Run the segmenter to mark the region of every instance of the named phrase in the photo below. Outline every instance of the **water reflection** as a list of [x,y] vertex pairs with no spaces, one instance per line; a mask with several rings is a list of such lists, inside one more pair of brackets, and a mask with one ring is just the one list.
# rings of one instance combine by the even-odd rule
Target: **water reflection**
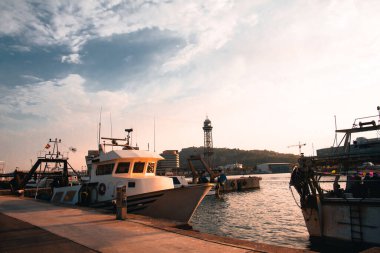
[[[283,174],[261,175],[263,179],[260,183],[261,188],[257,190],[242,192],[237,192],[225,194],[223,201],[211,196],[206,197],[192,218],[192,224],[194,229],[205,232],[230,237],[277,245],[294,247],[299,248],[307,248],[310,246],[309,237],[304,222],[301,210],[296,204],[289,189],[289,185],[290,173]],[[298,199],[298,193],[294,196]]]
[[[237,192],[225,194],[223,200],[216,199],[213,195],[206,197],[193,216],[191,223],[194,229],[203,232],[224,236],[288,247],[306,249],[321,252],[358,252],[368,248],[370,245],[359,245],[346,243],[316,240],[310,240],[304,221],[301,210],[297,205],[295,201],[299,202],[299,196],[293,188],[294,198],[289,188],[290,173],[283,174],[273,174],[259,175],[263,178],[260,184],[261,188],[257,190],[242,192]],[[325,176],[320,186],[325,190],[332,190],[332,183],[335,177],[331,176]],[[340,185],[344,189],[346,177],[342,175]]]

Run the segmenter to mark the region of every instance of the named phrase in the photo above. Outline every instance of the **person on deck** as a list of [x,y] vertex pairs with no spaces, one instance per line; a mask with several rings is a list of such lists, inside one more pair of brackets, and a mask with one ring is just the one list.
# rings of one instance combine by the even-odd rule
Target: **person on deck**
[[354,198],[361,198],[363,194],[362,193],[362,187],[361,176],[357,173],[355,173],[353,181],[352,189],[352,193]]
[[370,194],[370,189],[372,181],[370,175],[370,173],[366,173],[364,178],[363,181],[363,187],[364,197],[369,197],[371,193]]
[[227,180],[227,178],[225,174],[224,174],[222,170],[219,170],[219,176],[217,180],[216,190],[216,194],[219,198],[220,196],[220,189],[222,186],[224,191],[224,186]]
[[199,183],[209,183],[209,181],[206,176],[205,173],[205,171],[202,171],[199,179]]
[[343,189],[340,188],[339,179],[340,179],[340,175],[337,175],[335,178],[333,186],[333,190],[334,194],[338,197],[341,197],[343,192]]
[[345,192],[350,193],[352,192],[352,188],[354,179],[354,175],[347,175],[346,189]]
[[380,197],[380,175],[379,177],[378,173],[374,172],[372,178],[371,177],[370,192],[372,197]]

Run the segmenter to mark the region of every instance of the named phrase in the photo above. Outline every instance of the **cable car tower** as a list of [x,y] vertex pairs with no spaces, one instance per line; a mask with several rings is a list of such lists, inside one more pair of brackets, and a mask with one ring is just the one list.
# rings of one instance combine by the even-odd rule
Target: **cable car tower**
[[205,119],[203,127],[204,133],[204,157],[209,167],[212,169],[213,166],[211,156],[212,158],[213,153],[213,149],[212,130],[213,126],[212,128],[211,122],[206,115],[206,121]]

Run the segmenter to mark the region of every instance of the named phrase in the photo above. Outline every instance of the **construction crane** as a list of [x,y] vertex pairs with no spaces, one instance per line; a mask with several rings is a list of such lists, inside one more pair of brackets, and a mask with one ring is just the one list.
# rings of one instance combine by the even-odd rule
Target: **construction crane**
[[295,145],[291,145],[287,147],[289,148],[294,147],[298,147],[299,149],[299,154],[301,155],[302,154],[301,149],[302,146],[306,146],[306,143],[301,144],[299,141],[299,144]]

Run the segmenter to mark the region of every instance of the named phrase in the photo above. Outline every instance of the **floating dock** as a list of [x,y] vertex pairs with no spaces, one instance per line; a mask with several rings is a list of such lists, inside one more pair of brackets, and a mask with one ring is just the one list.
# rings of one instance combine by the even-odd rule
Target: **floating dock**
[[[300,252],[307,252],[307,250],[289,248],[212,235],[198,232],[193,230],[186,230],[178,228],[175,223],[164,220],[159,220],[137,215],[129,215],[125,221],[116,220],[114,215],[98,209],[57,205],[32,199],[12,196],[0,196],[0,220],[2,225],[0,229],[4,236],[0,237],[0,252],[43,252],[50,246],[55,248],[54,252],[100,252],[218,252]],[[28,227],[35,228],[27,231],[22,228]]]

